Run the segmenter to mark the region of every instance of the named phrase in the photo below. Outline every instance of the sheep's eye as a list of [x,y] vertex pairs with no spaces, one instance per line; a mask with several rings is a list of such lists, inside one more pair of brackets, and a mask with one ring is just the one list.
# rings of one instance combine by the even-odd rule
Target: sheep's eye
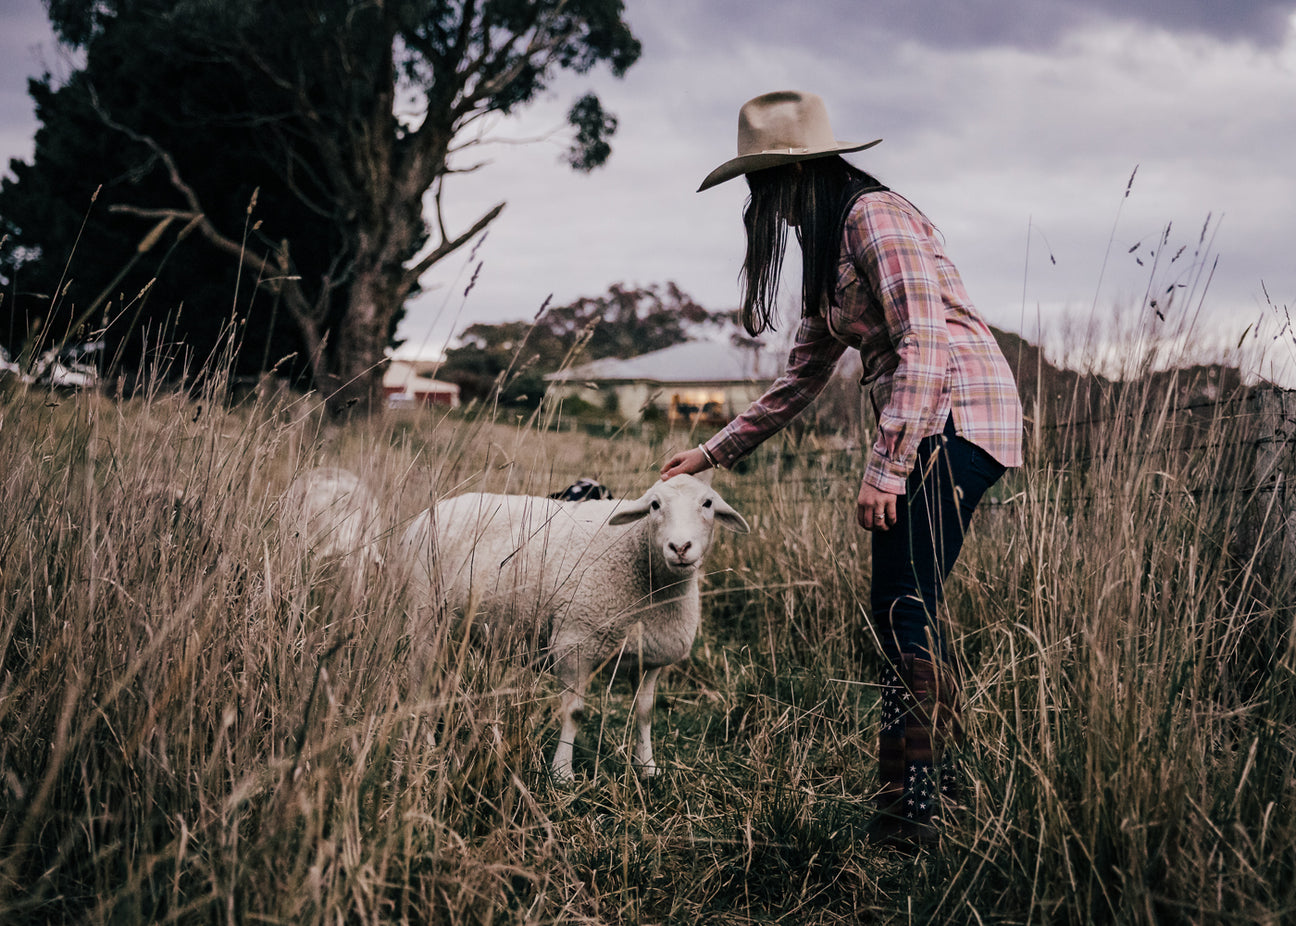
[[703,503],[703,508],[711,508],[713,503],[711,499],[707,498]]
[[658,510],[661,506],[659,501],[655,499],[650,502],[650,506],[651,510]]

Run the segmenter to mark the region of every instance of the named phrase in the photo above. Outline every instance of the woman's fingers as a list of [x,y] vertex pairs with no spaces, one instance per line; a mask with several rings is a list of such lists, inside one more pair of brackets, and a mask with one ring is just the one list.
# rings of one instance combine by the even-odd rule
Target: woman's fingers
[[870,531],[880,530],[885,531],[896,524],[897,514],[897,495],[882,492],[865,481],[861,486],[857,506],[857,522],[864,529]]
[[664,464],[661,470],[661,479],[668,479],[681,474],[695,474],[711,467],[700,450],[695,448],[676,454]]

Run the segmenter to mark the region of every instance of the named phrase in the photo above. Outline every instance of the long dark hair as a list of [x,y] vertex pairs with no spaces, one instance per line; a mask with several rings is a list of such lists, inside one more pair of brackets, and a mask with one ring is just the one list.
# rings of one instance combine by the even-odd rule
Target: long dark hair
[[746,232],[746,254],[740,277],[742,293],[741,316],[745,329],[753,335],[776,328],[776,302],[789,221],[794,222],[802,255],[802,298],[804,315],[818,314],[826,300],[833,300],[840,247],[840,223],[845,205],[859,190],[880,185],[875,178],[835,155],[765,169],[747,174],[750,194],[742,216]]

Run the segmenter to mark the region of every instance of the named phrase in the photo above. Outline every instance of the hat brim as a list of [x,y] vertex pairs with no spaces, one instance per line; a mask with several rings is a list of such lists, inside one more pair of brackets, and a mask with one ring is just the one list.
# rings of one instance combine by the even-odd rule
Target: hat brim
[[878,144],[883,139],[876,139],[862,144],[840,143],[828,149],[797,151],[768,151],[739,156],[725,162],[708,174],[699,187],[698,193],[741,175],[780,165],[863,150]]

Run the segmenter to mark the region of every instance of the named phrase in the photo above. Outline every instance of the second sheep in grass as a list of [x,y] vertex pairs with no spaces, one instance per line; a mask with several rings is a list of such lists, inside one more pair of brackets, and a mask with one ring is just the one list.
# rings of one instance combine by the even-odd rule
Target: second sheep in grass
[[637,500],[564,502],[542,497],[472,494],[447,499],[419,515],[406,532],[404,547],[413,560],[413,588],[421,602],[471,615],[494,639],[545,647],[563,687],[559,708],[561,732],[551,767],[556,780],[572,781],[573,746],[589,680],[600,667],[642,669],[635,705],[638,732],[633,761],[641,776],[656,775],[651,739],[651,715],[659,672],[689,655],[701,621],[699,574],[717,525],[742,534],[750,530],[745,520],[702,479],[683,475],[655,484]]
[[380,547],[382,528],[378,504],[373,494],[358,476],[346,470],[332,467],[318,467],[299,474],[286,491],[281,503],[282,517],[306,556],[349,581],[342,583],[357,602],[363,591],[367,572],[381,568],[383,563]]

